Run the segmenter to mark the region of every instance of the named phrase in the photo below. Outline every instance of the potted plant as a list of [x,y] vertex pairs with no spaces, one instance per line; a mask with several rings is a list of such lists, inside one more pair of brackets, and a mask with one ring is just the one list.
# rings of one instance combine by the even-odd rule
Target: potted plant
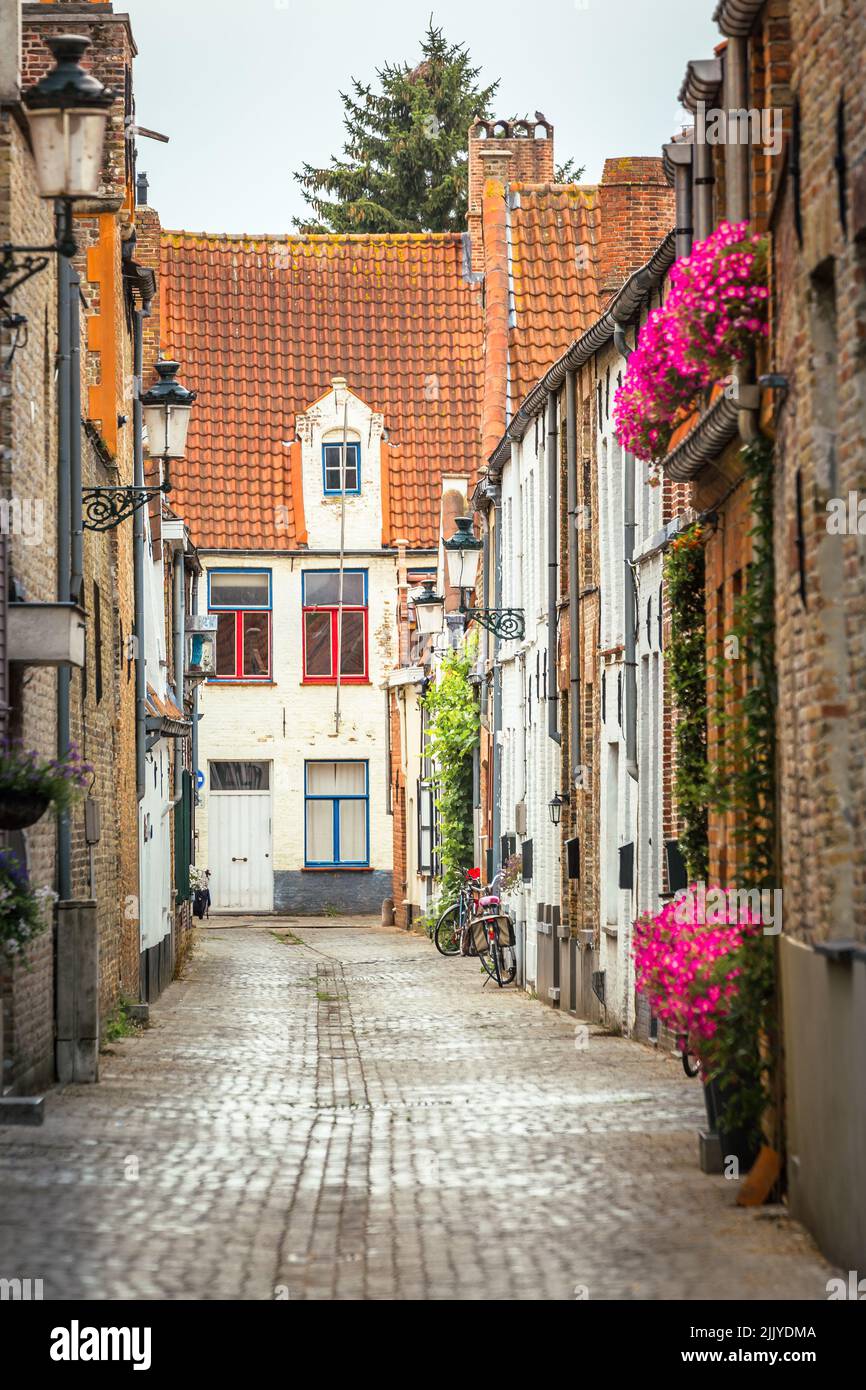
[[[723,888],[698,889],[695,885],[665,904],[658,914],[640,918],[634,925],[636,988],[647,996],[654,1013],[675,1033],[687,1037],[689,1049],[700,1058],[709,1126],[719,1134],[724,1155],[736,1155],[741,1166],[750,1167],[758,1152],[763,1094],[752,1085],[756,1073],[749,1060],[758,1047],[758,1037],[750,1036],[741,998],[744,953],[762,949],[761,921],[747,909],[741,912]],[[715,904],[711,911],[696,911],[696,903]]]
[[759,338],[768,336],[768,245],[766,237],[749,233],[747,223],[722,223],[671,269],[668,292],[663,304],[649,314],[615,397],[614,418],[619,442],[639,459],[650,462],[663,458],[677,429],[692,417],[705,391],[727,376],[735,362],[743,360]]
[[56,896],[49,888],[32,888],[26,871],[8,847],[0,847],[0,957],[5,955],[11,962],[21,958],[26,964],[26,953],[32,942],[46,927],[45,903]]
[[93,769],[92,765],[80,759],[77,745],[72,744],[65,758],[46,759],[34,750],[25,750],[21,741],[10,742],[6,740],[0,752],[0,830],[20,830],[37,822],[50,806],[59,811],[67,809],[83,795]]

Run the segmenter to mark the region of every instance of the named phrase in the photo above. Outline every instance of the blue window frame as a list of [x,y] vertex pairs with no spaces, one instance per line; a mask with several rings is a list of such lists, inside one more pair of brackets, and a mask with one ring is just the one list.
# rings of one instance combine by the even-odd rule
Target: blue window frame
[[271,676],[271,617],[272,595],[271,571],[262,569],[221,568],[208,571],[208,611],[218,614],[216,649],[216,679],[231,680],[268,681]]
[[[322,444],[323,490],[326,495],[340,495],[342,491],[341,486],[341,469],[342,441],[331,441]],[[346,485],[345,489],[346,495],[358,495],[361,491],[360,468],[360,443],[348,441],[346,447]]]
[[367,761],[345,760],[328,761],[310,760],[305,762],[305,864],[309,867],[356,868],[369,866],[369,767]]

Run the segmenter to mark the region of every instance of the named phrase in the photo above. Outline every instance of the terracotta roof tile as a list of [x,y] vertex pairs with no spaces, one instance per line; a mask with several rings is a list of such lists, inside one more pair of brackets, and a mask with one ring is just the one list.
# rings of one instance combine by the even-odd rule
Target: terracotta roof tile
[[516,410],[530,389],[571,342],[600,316],[603,307],[600,289],[600,215],[598,191],[591,186],[513,183],[510,216],[512,323],[509,339],[510,411]]
[[478,464],[483,365],[482,288],[464,279],[462,238],[458,235],[271,237],[226,236],[167,231],[162,236],[160,279],[162,347],[180,360],[184,384],[200,393],[190,423],[187,458],[174,466],[172,504],[189,524],[194,542],[201,548],[291,548],[306,541],[302,502],[297,496],[298,460],[291,457],[295,416],[328,390],[335,375],[344,375],[351,389],[384,417],[390,440],[382,445],[388,472],[389,541],[402,536],[414,547],[432,547],[437,543],[441,476],[448,473],[474,477]]

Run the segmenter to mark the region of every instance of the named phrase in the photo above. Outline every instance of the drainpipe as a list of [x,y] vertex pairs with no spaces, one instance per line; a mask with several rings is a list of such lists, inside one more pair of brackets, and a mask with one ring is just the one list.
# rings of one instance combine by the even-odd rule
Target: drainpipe
[[[145,793],[146,749],[146,683],[145,660],[145,551],[146,533],[144,508],[138,508],[134,513],[133,537],[134,581],[135,694],[136,700],[136,797],[140,803]],[[143,421],[141,398],[143,359],[143,320],[145,309],[136,307],[133,310],[133,361],[134,383],[133,415],[134,463],[134,484],[136,488],[144,488],[143,441],[142,437]]]
[[571,369],[566,375],[565,385],[566,401],[567,508],[568,512],[567,549],[570,632],[569,652],[570,662],[570,753],[572,785],[576,787],[579,781],[578,770],[581,758],[580,739],[580,649],[579,574],[577,532],[577,438],[576,415],[576,373]]
[[[502,672],[498,659],[500,640],[494,636],[493,643],[494,670],[493,675],[493,864],[494,875],[502,868],[501,841],[502,837],[501,788],[502,750],[501,745],[503,700],[502,687]],[[494,607],[502,606],[502,526],[501,491],[498,485],[493,494],[494,516]]]
[[82,482],[81,428],[80,309],[80,281],[77,273],[70,264],[69,272],[70,364],[70,485],[71,567],[69,598],[78,603],[82,603],[83,585],[83,517]]
[[748,85],[747,64],[748,58],[747,41],[744,37],[728,36],[725,58],[725,91],[728,120],[727,142],[725,148],[726,199],[728,220],[736,223],[749,218],[749,177],[750,145],[730,138],[733,131],[739,132],[739,122],[734,126],[731,118],[733,113],[746,110]]
[[692,168],[694,147],[692,143],[683,141],[674,141],[664,146],[665,158],[673,167],[676,213],[676,225],[675,230],[677,259],[688,257],[691,251],[694,232],[693,223],[693,211]]
[[546,451],[548,502],[548,735],[555,743],[562,744],[558,725],[557,634],[558,560],[559,537],[557,528],[559,473],[559,442],[556,395],[552,391],[548,395],[548,423]]
[[[185,616],[184,557],[183,542],[173,556],[173,578],[174,584],[173,607],[173,627],[175,684],[178,706],[183,712],[184,702],[184,672]],[[174,780],[176,801],[182,799],[182,781],[183,765],[181,741],[178,737],[175,741],[175,775]]]
[[[71,325],[70,302],[72,272],[68,259],[58,256],[58,466],[57,521],[57,592],[59,602],[69,602],[71,587],[71,483],[70,460],[71,418]],[[72,899],[70,811],[64,810],[57,817],[57,883],[60,902]],[[68,753],[70,737],[70,703],[71,671],[68,666],[60,666],[57,678],[57,754],[60,759]]]
[[632,453],[624,452],[624,619],[625,641],[624,664],[624,701],[626,769],[632,780],[638,781],[638,766],[636,758],[636,599],[634,573],[632,568],[635,538],[635,461]]
[[713,221],[713,186],[715,181],[712,168],[712,153],[706,139],[706,113],[703,103],[699,103],[695,115],[695,138],[693,164],[694,186],[694,237],[699,242],[704,240],[711,234]]
[[[634,573],[632,568],[635,542],[635,462],[633,454],[624,450],[624,505],[623,595],[624,607],[624,705],[626,768],[629,776],[637,782],[639,776],[636,755],[636,595]],[[614,331],[614,339],[617,349],[627,360],[632,350],[626,342],[623,327],[616,323]]]

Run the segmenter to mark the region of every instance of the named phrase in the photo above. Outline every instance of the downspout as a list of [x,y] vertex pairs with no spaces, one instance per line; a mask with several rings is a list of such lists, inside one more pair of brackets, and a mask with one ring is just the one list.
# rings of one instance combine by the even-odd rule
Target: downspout
[[[71,329],[70,296],[72,272],[68,259],[61,256],[58,261],[58,432],[57,553],[57,592],[59,602],[69,602],[71,589],[71,481],[70,458],[71,420]],[[69,900],[72,896],[71,873],[71,834],[69,809],[65,809],[57,815],[57,888],[60,901]],[[62,759],[68,754],[70,740],[70,705],[71,669],[67,666],[59,666],[57,678],[57,756]]]
[[714,177],[712,167],[712,154],[706,138],[706,111],[700,102],[695,113],[695,138],[693,162],[694,192],[693,198],[694,208],[694,235],[696,241],[701,242],[709,236],[712,230],[712,208]]
[[71,549],[71,569],[69,598],[76,603],[82,603],[84,574],[83,561],[83,511],[82,488],[81,419],[80,310],[80,281],[77,273],[70,263],[69,269],[70,369],[70,495]]
[[[145,659],[145,551],[146,533],[144,508],[140,507],[134,511],[133,547],[135,668],[136,790],[137,798],[140,803],[145,795],[146,750],[146,682]],[[133,307],[133,362],[134,384],[133,406],[134,486],[139,489],[144,487],[143,441],[143,417],[141,399],[143,360],[143,320],[145,308]]]
[[581,761],[580,738],[580,639],[579,574],[577,532],[577,436],[576,413],[576,372],[568,370],[565,382],[566,412],[567,508],[568,512],[567,549],[570,632],[569,650],[570,710],[570,754],[572,786],[577,787],[580,781],[578,770]]
[[680,259],[688,257],[691,252],[694,233],[693,220],[693,200],[692,167],[695,146],[689,141],[674,141],[664,145],[665,165],[671,167],[674,181],[676,218],[675,236],[676,258]]
[[[633,454],[624,450],[624,489],[623,512],[624,521],[623,578],[624,662],[624,722],[626,769],[629,776],[637,782],[639,773],[636,752],[636,592],[633,566],[635,539],[635,462]],[[617,349],[627,360],[632,350],[626,342],[622,325],[616,325],[614,339]]]
[[[184,660],[185,638],[185,583],[183,542],[173,556],[174,570],[173,623],[175,688],[179,710],[184,711]],[[183,770],[182,748],[181,739],[175,738],[175,796],[176,802],[182,798],[183,784],[182,778]]]
[[551,391],[548,395],[548,420],[546,461],[548,497],[548,589],[548,736],[558,744],[562,744],[558,724],[558,712],[559,698],[557,672],[557,629],[558,561],[559,538],[557,529],[559,474],[559,438],[557,420],[557,404],[555,394]]
[[749,143],[740,143],[739,119],[732,131],[734,113],[745,111],[747,107],[747,91],[748,85],[747,66],[748,58],[747,41],[744,37],[728,36],[725,58],[725,104],[727,109],[728,125],[725,153],[727,218],[730,222],[737,223],[749,218],[749,167],[751,147]]
[[[493,837],[493,869],[496,874],[502,868],[502,838],[501,785],[502,751],[501,745],[503,696],[502,689],[502,673],[499,661],[499,638],[494,635],[493,644],[494,677],[493,682]],[[501,490],[497,487],[493,495],[494,513],[494,607],[502,606],[502,535]]]

